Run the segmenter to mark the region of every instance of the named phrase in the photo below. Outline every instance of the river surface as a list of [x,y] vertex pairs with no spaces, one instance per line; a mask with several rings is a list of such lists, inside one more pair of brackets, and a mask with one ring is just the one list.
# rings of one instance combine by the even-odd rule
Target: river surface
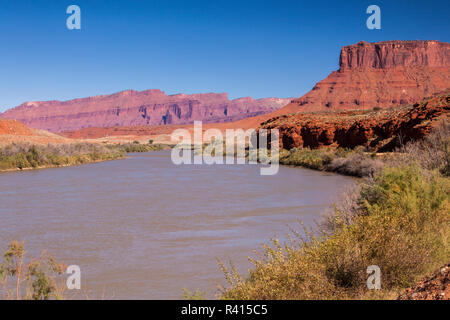
[[254,250],[274,236],[285,238],[290,226],[296,228],[298,219],[310,225],[338,198],[341,191],[355,183],[353,179],[299,168],[281,167],[277,175],[261,177],[258,165],[173,165],[170,159],[170,151],[130,155],[127,159],[70,167],[18,172],[0,173],[0,244],[2,252],[11,240],[24,240],[28,258],[35,256],[45,249],[57,259],[68,265],[80,265],[82,290],[90,299],[180,299],[183,288],[207,291],[207,297],[214,298],[217,284],[224,284],[224,278],[217,264],[216,258],[233,261],[239,271],[245,274],[250,266],[247,256],[255,256]]

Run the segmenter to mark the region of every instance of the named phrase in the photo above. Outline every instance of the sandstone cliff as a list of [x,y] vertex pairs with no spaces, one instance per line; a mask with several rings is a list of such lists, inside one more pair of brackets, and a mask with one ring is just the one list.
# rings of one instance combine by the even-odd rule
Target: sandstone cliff
[[294,100],[287,106],[274,113],[277,115],[302,111],[369,109],[377,106],[384,108],[399,105],[414,103],[432,95],[450,88],[450,44],[436,41],[391,41],[372,43],[362,41],[357,44],[343,47],[340,54],[339,70],[333,72],[325,79],[317,83],[311,91],[302,97]]
[[334,113],[328,112],[300,113],[279,116],[262,123],[262,128],[269,129],[277,128],[280,132],[280,147],[287,149],[308,147],[315,148],[330,146],[349,148],[360,146],[365,146],[372,150],[381,152],[391,151],[407,141],[420,139],[427,135],[433,127],[443,120],[450,121],[450,93],[444,95],[424,100],[423,102],[412,105],[374,111],[345,111]]
[[220,122],[233,121],[270,112],[280,108],[288,103],[292,99],[267,98],[256,100],[249,98],[244,98],[229,100],[227,94],[219,94],[213,93],[185,95],[186,94],[168,95],[159,90],[140,91],[128,90],[119,93],[64,101],[27,102],[0,115],[0,118],[17,120],[33,128],[48,130],[54,132],[68,131],[91,127],[102,127],[125,126],[179,124],[191,123],[195,120],[201,120],[205,122]]

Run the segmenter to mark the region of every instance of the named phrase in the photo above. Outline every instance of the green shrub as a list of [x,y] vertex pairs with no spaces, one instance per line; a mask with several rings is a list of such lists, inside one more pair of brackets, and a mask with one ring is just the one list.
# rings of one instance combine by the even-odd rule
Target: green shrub
[[280,164],[298,166],[304,167],[317,170],[328,170],[328,165],[336,158],[341,157],[345,157],[354,152],[348,149],[338,148],[323,148],[317,149],[301,148],[294,148],[288,151],[286,150],[280,150]]
[[312,149],[306,148],[302,149],[294,148],[285,153],[280,153],[280,164],[299,166],[319,170],[324,170],[327,163],[331,160],[332,152],[328,150],[324,149]]

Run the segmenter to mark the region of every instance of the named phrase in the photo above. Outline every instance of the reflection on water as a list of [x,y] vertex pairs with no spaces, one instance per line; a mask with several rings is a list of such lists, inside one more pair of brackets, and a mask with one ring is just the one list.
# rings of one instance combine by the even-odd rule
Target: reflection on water
[[179,299],[183,288],[208,290],[208,297],[214,297],[216,284],[224,282],[215,258],[232,259],[240,271],[245,273],[249,266],[247,257],[264,242],[274,235],[283,236],[289,231],[288,225],[300,219],[310,224],[336,199],[340,190],[354,183],[350,178],[296,168],[282,167],[276,176],[261,176],[257,165],[190,165],[174,166],[170,160],[170,153],[165,151],[145,154],[133,154],[127,159],[73,167],[0,174],[0,243],[2,250],[11,239],[24,240],[29,257],[37,255],[44,248],[58,259],[68,264],[75,264],[81,266],[82,288],[90,293],[90,297],[137,299],[144,298]]

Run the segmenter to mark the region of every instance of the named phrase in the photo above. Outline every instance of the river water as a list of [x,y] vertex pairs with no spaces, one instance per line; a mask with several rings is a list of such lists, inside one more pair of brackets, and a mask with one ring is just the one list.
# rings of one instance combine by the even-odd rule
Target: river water
[[310,225],[337,199],[341,191],[355,183],[353,179],[304,169],[283,167],[273,176],[261,176],[258,165],[173,165],[170,159],[170,151],[130,155],[127,159],[70,167],[6,173],[0,173],[0,244],[2,251],[11,240],[24,240],[28,258],[36,256],[45,249],[57,259],[68,265],[78,265],[81,269],[82,293],[92,299],[104,298],[145,299],[180,299],[183,288],[207,291],[207,297],[214,298],[217,284],[224,284],[224,278],[217,264],[216,258],[233,261],[239,271],[245,274],[250,266],[247,257],[254,256],[254,250],[274,236],[284,238],[291,226],[296,227],[298,219]]

